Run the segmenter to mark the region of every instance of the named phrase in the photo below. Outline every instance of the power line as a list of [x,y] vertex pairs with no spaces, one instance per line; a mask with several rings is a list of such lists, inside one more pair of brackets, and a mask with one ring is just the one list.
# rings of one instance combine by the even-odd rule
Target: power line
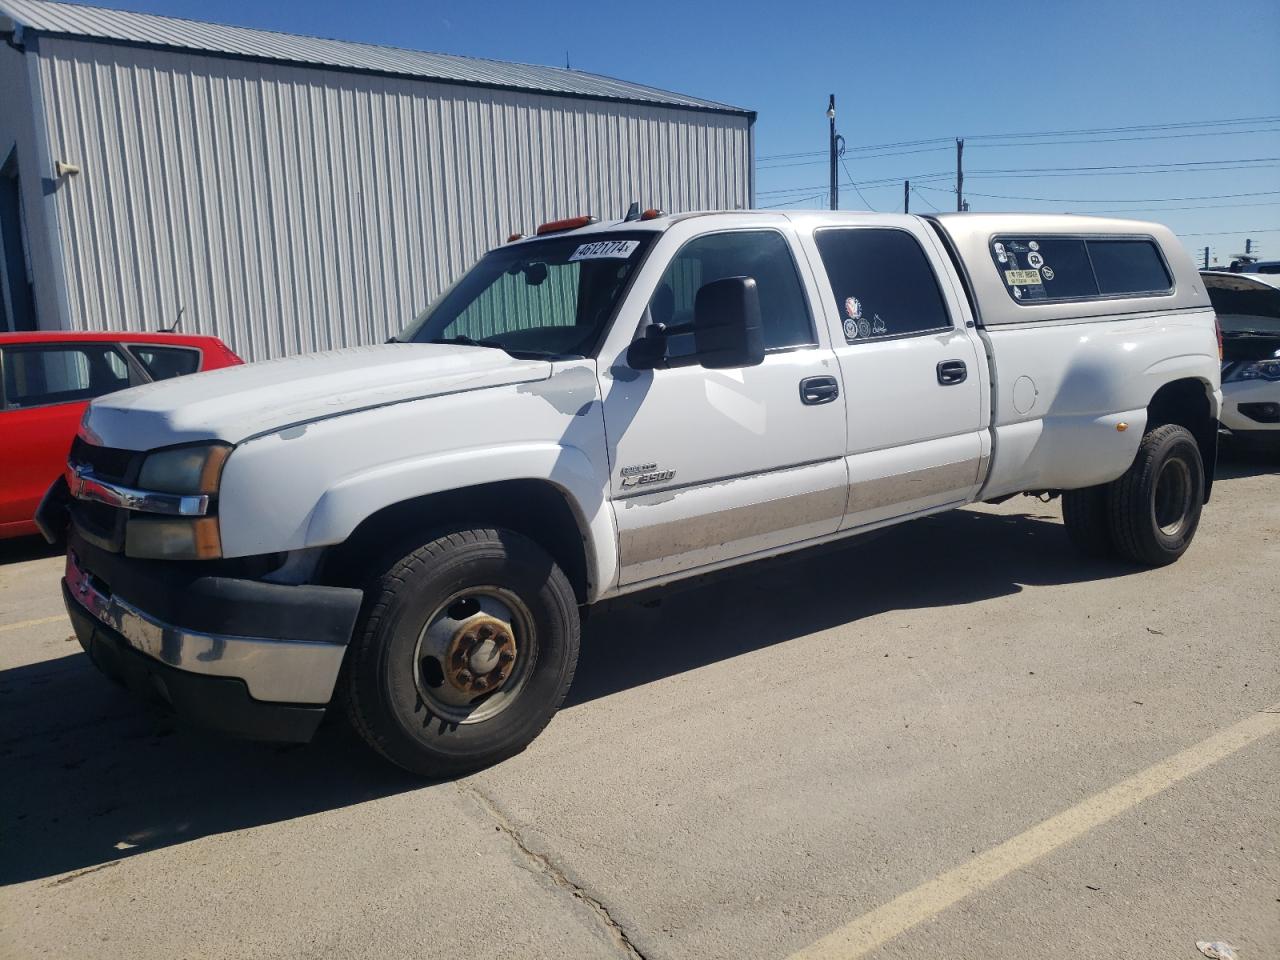
[[846,175],[849,183],[853,188],[866,207],[873,212],[879,212],[866,199],[859,188],[858,184],[854,181],[845,161],[841,156],[840,161]]
[[918,192],[918,191],[913,185],[910,191],[925,203],[935,212],[941,212],[939,208],[935,205],[926,197]]
[[1212,204],[1175,207],[1135,207],[1105,210],[1086,210],[1074,212],[1086,214],[1106,214],[1144,212],[1165,212],[1195,210],[1219,210],[1224,209],[1280,205],[1280,201],[1268,201],[1258,202],[1226,204]]
[[[1264,169],[1280,165],[1280,157],[1230,159],[1156,164],[1127,164],[1073,167],[1022,168],[988,168],[975,171],[966,171],[966,178],[1005,179],[1075,176],[1150,175],[1186,172],[1222,172],[1234,170]],[[953,178],[953,171],[940,171],[933,173],[890,177],[855,183],[857,187],[896,184],[905,179],[922,182]],[[762,195],[768,195],[819,189],[822,185],[757,191]]]
[[825,203],[826,192],[785,201],[778,203],[759,206],[758,209],[774,209],[802,203],[812,200],[821,200]]
[[1178,235],[1184,237],[1195,236],[1221,236],[1243,234],[1250,234],[1280,232],[1280,228],[1241,228],[1241,229],[1213,232],[1184,233]]
[[[978,143],[971,146],[978,149],[1030,147],[1162,140],[1193,137],[1272,133],[1280,133],[1280,127],[1260,129],[1236,130],[1098,139],[1050,140],[1023,142]],[[816,157],[821,151],[757,158],[757,169],[763,171],[813,165],[828,162],[824,159],[792,159],[800,157]],[[951,145],[948,141],[936,145],[907,150],[876,153],[863,153],[862,159],[887,158],[951,150]],[[869,148],[851,148],[849,152],[873,149]],[[773,159],[786,160],[787,162],[765,163]]]
[[1003,174],[1048,173],[1063,171],[1081,172],[1088,171],[1132,170],[1140,168],[1177,168],[1215,166],[1221,164],[1267,164],[1280,162],[1280,157],[1264,157],[1260,158],[1241,158],[1237,159],[1134,164],[1121,164],[1028,168],[990,168],[974,171],[975,174],[980,173],[992,175]]
[[1154,131],[1236,125],[1248,123],[1268,123],[1280,121],[1280,116],[1271,115],[1255,117],[1140,125],[1134,125],[1104,128],[1088,128],[1030,133],[1015,133],[974,135],[968,138],[976,140],[993,139],[1005,139],[1021,137],[1045,137],[1071,135],[1102,134]]
[[[1090,128],[1021,133],[981,134],[966,136],[967,140],[1022,139],[1052,137],[1174,130],[1245,124],[1270,123],[1280,122],[1280,116],[1254,117],[1158,124],[1134,125],[1104,128]],[[954,137],[931,138],[867,145],[851,149],[852,152],[859,152],[953,143]],[[759,156],[758,161],[786,159],[818,155],[825,151],[802,151],[790,153]]]
[[[1085,203],[1136,203],[1159,202],[1184,202],[1217,199],[1234,199],[1247,197],[1272,196],[1280,194],[1279,190],[1247,193],[1238,193],[1222,195],[1204,195],[1183,197],[1126,199],[1120,198],[1052,198],[1018,195],[989,194],[968,192],[970,196],[977,196],[986,198],[1036,201],[1040,202]],[[924,186],[923,189],[948,193],[954,192],[947,188]]]
[[1192,171],[1182,168],[1091,171],[1087,168],[1080,168],[1071,173],[1073,168],[1062,168],[1063,172],[1031,171],[1020,173],[1010,171],[966,173],[966,177],[985,179],[1019,179],[1051,177],[1108,176],[1136,176],[1194,172],[1202,173],[1268,169],[1280,167],[1280,163],[1252,163],[1248,165],[1227,165],[1201,168],[1197,171]]

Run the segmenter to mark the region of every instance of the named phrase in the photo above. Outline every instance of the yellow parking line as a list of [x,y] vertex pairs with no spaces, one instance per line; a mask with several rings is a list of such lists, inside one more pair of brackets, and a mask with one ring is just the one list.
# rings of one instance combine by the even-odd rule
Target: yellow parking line
[[1248,717],[1193,746],[1093,796],[864,915],[794,954],[789,960],[853,960],[864,956],[897,936],[1073,840],[1195,773],[1264,737],[1280,731],[1280,704]]
[[63,614],[61,615],[53,616],[22,621],[10,624],[0,625],[0,633],[62,621],[67,621],[67,616]]

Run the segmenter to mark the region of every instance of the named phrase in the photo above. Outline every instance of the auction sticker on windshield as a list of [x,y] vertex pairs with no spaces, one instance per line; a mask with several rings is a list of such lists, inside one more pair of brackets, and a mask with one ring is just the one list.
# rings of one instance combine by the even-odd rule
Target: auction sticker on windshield
[[579,246],[569,258],[569,262],[591,259],[613,258],[620,259],[628,259],[639,245],[639,240],[610,240],[587,243]]

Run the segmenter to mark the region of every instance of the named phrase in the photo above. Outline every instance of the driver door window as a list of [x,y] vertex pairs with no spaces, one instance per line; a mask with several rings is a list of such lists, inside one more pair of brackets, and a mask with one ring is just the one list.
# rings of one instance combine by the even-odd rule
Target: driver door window
[[[766,351],[775,351],[815,345],[814,327],[793,258],[783,235],[771,230],[730,232],[704,235],[684,245],[670,263],[649,304],[650,321],[675,326],[692,323],[695,297],[704,284],[729,277],[746,276],[755,278],[759,295]],[[692,349],[692,335],[673,338],[672,353],[677,356]]]

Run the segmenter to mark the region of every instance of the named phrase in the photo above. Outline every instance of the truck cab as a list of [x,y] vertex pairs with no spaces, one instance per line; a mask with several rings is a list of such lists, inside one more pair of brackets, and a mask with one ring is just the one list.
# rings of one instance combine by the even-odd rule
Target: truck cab
[[1221,397],[1215,317],[1199,276],[1170,231],[1156,224],[1068,216],[722,212],[669,215],[651,211],[603,225],[588,217],[555,222],[495,248],[388,344],[262,363],[124,391],[90,406],[61,486],[49,493],[41,520],[51,535],[69,535],[65,597],[82,644],[101,668],[201,723],[244,735],[305,741],[335,698],[372,747],[402,767],[434,776],[494,763],[523,748],[551,718],[573,680],[583,608],[607,599],[971,503],[1027,492],[1063,495],[1068,536],[1082,552],[1147,564],[1173,563],[1190,545],[1211,485]]

